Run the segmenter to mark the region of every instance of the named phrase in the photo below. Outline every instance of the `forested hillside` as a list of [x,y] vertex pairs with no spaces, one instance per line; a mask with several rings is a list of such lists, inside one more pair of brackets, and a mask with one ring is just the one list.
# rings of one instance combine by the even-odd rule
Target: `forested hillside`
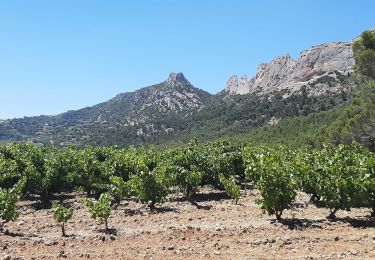
[[361,143],[373,151],[375,151],[375,68],[375,31],[370,32],[364,32],[358,40],[353,43],[356,63],[354,76],[360,87],[354,91],[355,93],[349,101],[328,111],[313,113],[307,116],[286,119],[281,121],[277,125],[269,126],[255,130],[250,133],[237,138],[237,140],[246,140],[255,143],[282,143],[297,147],[303,145],[310,145],[314,147],[321,147],[324,142],[337,144],[344,143],[348,144],[354,141]]
[[[114,145],[122,146],[146,144],[161,147],[180,145],[192,139],[203,141],[231,138],[238,140],[256,142],[279,142],[298,145],[318,143],[323,140],[332,140],[336,143],[341,142],[340,138],[349,139],[341,134],[331,134],[332,128],[324,125],[325,119],[319,119],[313,124],[314,118],[330,117],[330,124],[337,121],[337,115],[344,113],[354,113],[346,109],[355,99],[357,104],[363,95],[357,87],[364,80],[353,76],[354,53],[358,53],[361,47],[357,42],[352,49],[351,43],[334,43],[315,46],[303,52],[297,62],[287,57],[278,57],[268,64],[261,64],[255,78],[247,81],[243,78],[239,81],[229,81],[226,89],[214,95],[192,86],[182,73],[171,73],[168,79],[158,84],[140,89],[134,92],[120,94],[106,102],[75,111],[71,111],[55,116],[28,117],[20,119],[4,120],[0,122],[0,142],[29,140],[33,142],[61,147],[76,145],[82,147],[88,144],[105,146]],[[322,129],[328,133],[318,133],[318,129]],[[302,124],[305,129],[299,129]]]

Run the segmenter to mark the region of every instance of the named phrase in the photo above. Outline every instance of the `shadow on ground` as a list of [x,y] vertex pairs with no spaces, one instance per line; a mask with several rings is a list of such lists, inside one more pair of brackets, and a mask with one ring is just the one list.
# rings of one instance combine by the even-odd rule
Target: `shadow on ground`
[[274,220],[271,220],[271,223],[275,224],[280,223],[286,226],[291,230],[304,230],[312,228],[320,228],[320,229],[324,228],[324,224],[331,223],[346,223],[350,225],[355,228],[364,228],[375,227],[375,217],[346,217],[344,218],[327,219],[327,218],[315,220],[307,219],[283,219],[278,221]]

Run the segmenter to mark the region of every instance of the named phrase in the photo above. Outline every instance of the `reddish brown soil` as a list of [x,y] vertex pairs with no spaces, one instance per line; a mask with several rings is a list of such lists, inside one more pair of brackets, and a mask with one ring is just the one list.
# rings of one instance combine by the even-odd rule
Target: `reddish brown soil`
[[62,238],[60,226],[54,222],[50,209],[35,209],[39,204],[34,201],[24,201],[20,202],[21,216],[16,222],[6,224],[0,238],[0,259],[54,259],[58,258],[77,259],[190,259],[343,259],[375,259],[375,220],[370,218],[370,210],[366,208],[354,209],[350,212],[338,211],[336,221],[330,221],[325,218],[328,214],[328,209],[304,204],[309,199],[305,194],[299,194],[296,204],[296,209],[284,211],[284,222],[275,222],[272,216],[265,215],[254,201],[260,196],[256,190],[241,197],[239,204],[235,205],[220,192],[206,188],[198,193],[196,205],[173,196],[166,202],[158,205],[159,210],[152,212],[144,205],[131,201],[124,201],[112,214],[108,222],[114,234],[105,234],[102,230],[104,224],[90,218],[89,212],[80,202],[80,196],[72,196],[64,201],[74,206],[75,210],[73,218],[68,222],[67,231],[68,237]]

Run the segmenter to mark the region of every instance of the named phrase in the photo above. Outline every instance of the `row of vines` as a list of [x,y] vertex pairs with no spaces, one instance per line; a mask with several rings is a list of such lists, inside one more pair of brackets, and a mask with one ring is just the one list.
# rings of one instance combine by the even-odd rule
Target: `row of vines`
[[[237,203],[241,194],[241,187],[246,187],[246,183],[252,183],[260,191],[261,197],[257,202],[265,212],[280,219],[284,210],[292,207],[298,191],[310,194],[312,201],[319,201],[325,205],[329,211],[329,217],[334,218],[337,210],[349,210],[354,207],[370,207],[375,213],[375,155],[358,144],[334,146],[327,146],[319,150],[291,150],[282,146],[249,146],[239,147],[226,142],[215,142],[202,144],[192,141],[185,148],[170,148],[160,151],[149,148],[88,147],[80,150],[70,147],[60,150],[50,147],[38,147],[29,143],[4,145],[0,147],[0,219],[6,222],[16,220],[19,214],[16,204],[21,197],[30,194],[38,194],[42,202],[48,202],[55,193],[78,191],[86,193],[88,198],[82,201],[90,210],[94,218],[104,218],[107,229],[107,220],[113,207],[125,199],[135,198],[149,206],[151,210],[170,193],[182,192],[187,200],[194,200],[194,196],[199,187],[207,185],[223,190]],[[54,218],[61,223],[64,235],[64,223],[73,215],[73,210],[53,201]]]

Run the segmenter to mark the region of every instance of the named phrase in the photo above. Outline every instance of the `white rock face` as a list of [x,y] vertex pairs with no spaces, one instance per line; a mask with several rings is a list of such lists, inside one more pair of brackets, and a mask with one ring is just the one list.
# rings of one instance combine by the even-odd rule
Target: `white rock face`
[[344,75],[348,74],[352,70],[354,63],[353,53],[350,42],[336,42],[332,43],[315,46],[308,50],[302,52],[298,60],[294,60],[288,55],[274,58],[270,63],[259,64],[255,77],[248,79],[245,74],[238,82],[237,76],[232,76],[228,81],[225,91],[231,94],[238,94],[257,93],[264,94],[276,91],[286,90],[290,94],[300,89],[303,85],[314,84],[314,82],[318,82],[321,77],[326,76],[332,76],[337,71]]
[[169,86],[173,86],[177,84],[184,85],[191,85],[189,81],[187,80],[183,74],[184,73],[178,72],[180,73],[170,73],[169,77],[168,78],[165,83]]
[[233,76],[228,79],[230,80],[228,80],[226,85],[227,87],[226,86],[226,91],[230,93],[231,94],[240,94],[238,81],[237,76],[238,75],[233,75]]

